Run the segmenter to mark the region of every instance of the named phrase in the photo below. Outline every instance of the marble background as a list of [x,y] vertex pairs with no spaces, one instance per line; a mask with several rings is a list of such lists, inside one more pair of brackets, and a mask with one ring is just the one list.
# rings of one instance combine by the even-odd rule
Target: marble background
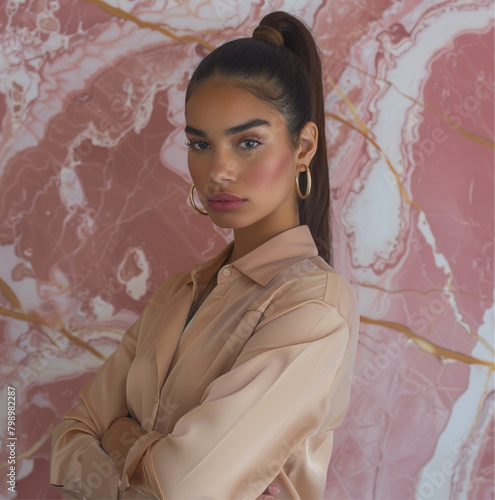
[[232,237],[189,207],[183,109],[184,91],[192,69],[207,52],[226,40],[249,35],[263,15],[278,8],[297,14],[314,30],[322,48],[335,237],[335,267],[351,281],[360,305],[362,322],[351,403],[345,422],[337,432],[325,499],[494,499],[493,267],[494,67],[493,2],[486,0],[203,0],[1,0],[0,5],[0,180],[1,476],[7,474],[6,421],[7,386],[16,388],[17,494],[10,494],[2,478],[0,495],[34,499],[59,497],[48,484],[50,438],[53,427],[78,399],[78,391],[112,351],[160,281],[216,254]]

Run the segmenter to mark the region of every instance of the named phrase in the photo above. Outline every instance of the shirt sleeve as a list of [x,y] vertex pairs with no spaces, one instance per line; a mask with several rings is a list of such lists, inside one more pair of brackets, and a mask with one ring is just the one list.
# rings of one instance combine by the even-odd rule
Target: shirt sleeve
[[354,354],[354,348],[350,343],[349,321],[334,307],[320,300],[312,300],[262,320],[245,346],[231,370],[211,383],[204,394],[201,404],[180,418],[171,434],[165,436],[153,431],[137,441],[128,453],[124,471],[124,487],[137,484],[158,498],[217,499],[256,498],[279,473],[289,457],[306,438],[322,429],[331,430],[339,424],[346,412]]
[[107,360],[92,380],[81,390],[81,403],[66,414],[63,421],[55,428],[52,440],[50,482],[68,498],[106,499],[117,498],[120,480],[118,471],[112,459],[101,447],[100,440],[113,421],[120,417],[127,416],[129,412],[126,399],[126,384],[127,374],[135,353],[137,335],[143,315],[126,332],[118,348]]

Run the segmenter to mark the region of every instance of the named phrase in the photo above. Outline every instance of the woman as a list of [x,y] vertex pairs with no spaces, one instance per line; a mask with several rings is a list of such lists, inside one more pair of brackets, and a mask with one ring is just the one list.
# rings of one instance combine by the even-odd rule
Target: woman
[[[219,255],[187,272],[168,278],[155,292],[141,317],[126,333],[119,348],[81,392],[81,402],[54,431],[51,482],[67,496],[78,498],[254,499],[262,497],[322,499],[334,431],[346,412],[359,325],[356,306],[348,284],[330,267],[329,194],[321,68],[318,52],[311,34],[301,22],[284,12],[274,12],[263,19],[252,37],[228,42],[208,55],[194,72],[186,93],[186,128],[189,169],[192,177],[191,202],[195,209],[211,218],[217,226],[234,228],[234,240]],[[195,191],[205,210],[194,200]]]

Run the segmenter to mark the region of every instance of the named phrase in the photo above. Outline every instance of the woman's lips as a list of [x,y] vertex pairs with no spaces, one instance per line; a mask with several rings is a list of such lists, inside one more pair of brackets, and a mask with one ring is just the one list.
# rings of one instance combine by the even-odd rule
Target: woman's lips
[[212,195],[208,198],[208,206],[214,210],[219,211],[227,211],[235,209],[243,205],[247,200],[228,193],[220,193]]

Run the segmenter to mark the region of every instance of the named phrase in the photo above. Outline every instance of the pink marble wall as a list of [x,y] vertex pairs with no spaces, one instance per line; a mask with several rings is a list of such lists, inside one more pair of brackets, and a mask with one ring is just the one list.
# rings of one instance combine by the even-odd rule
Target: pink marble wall
[[67,409],[76,403],[79,389],[115,347],[160,280],[216,254],[232,237],[192,211],[187,198],[189,185],[183,129],[184,89],[193,67],[206,52],[226,39],[249,35],[263,14],[280,8],[300,15],[316,32],[323,52],[335,235],[335,267],[351,281],[361,306],[362,322],[350,412],[336,437],[325,499],[494,498],[493,271],[493,145],[494,105],[493,2],[486,0],[321,0],[246,0],[149,0],[145,1],[3,0],[0,4],[0,269],[2,477],[7,473],[7,386],[16,387],[16,494],[8,493],[5,479],[1,482],[0,495],[22,498],[59,498],[47,483],[50,433]]

